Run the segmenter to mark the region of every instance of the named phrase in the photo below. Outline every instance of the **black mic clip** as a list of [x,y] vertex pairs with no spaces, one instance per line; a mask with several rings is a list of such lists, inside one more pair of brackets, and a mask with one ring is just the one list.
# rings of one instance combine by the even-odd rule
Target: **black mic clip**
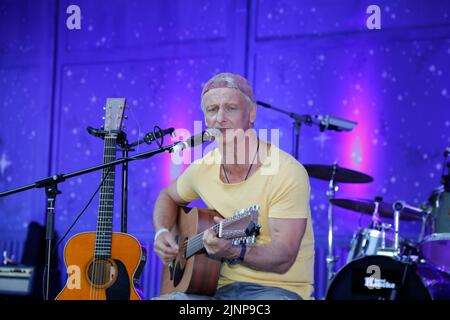
[[99,129],[94,128],[90,126],[88,126],[87,129],[88,133],[92,135],[93,136],[98,137],[104,139],[104,138],[107,133],[107,131],[103,130],[103,127],[102,127]]
[[175,128],[161,129],[156,126],[154,130],[154,131],[148,133],[144,136],[143,141],[148,144],[150,144],[154,141],[168,134],[172,135],[175,130],[173,129]]

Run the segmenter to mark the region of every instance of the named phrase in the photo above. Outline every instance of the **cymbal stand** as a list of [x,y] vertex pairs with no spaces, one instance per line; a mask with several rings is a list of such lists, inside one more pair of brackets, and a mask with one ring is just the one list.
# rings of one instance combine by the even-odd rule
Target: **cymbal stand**
[[434,227],[435,223],[432,216],[431,215],[431,208],[425,208],[424,213],[422,216],[422,223],[421,230],[419,236],[418,241],[420,244],[423,240],[425,236],[425,234],[427,230],[427,226],[430,222],[431,220],[431,227],[429,227],[429,229],[434,230]]
[[375,206],[374,211],[372,215],[372,219],[371,228],[376,229],[378,229],[380,226],[379,206],[382,199],[382,198],[378,196],[376,197],[375,198],[375,202],[374,200]]
[[328,281],[327,286],[329,286],[334,275],[334,271],[333,270],[335,262],[338,260],[338,257],[333,256],[333,250],[332,252],[333,246],[333,214],[332,216],[333,205],[330,201],[335,198],[335,194],[338,190],[338,186],[336,186],[334,180],[336,172],[337,167],[337,163],[334,161],[331,178],[329,182],[329,186],[326,194],[329,201],[328,212],[328,227],[329,225],[328,234],[328,254],[326,259],[327,267],[327,279]]
[[400,213],[403,209],[405,205],[406,204],[402,201],[397,201],[393,203],[394,217],[394,254],[397,255],[399,254],[399,229],[400,217]]

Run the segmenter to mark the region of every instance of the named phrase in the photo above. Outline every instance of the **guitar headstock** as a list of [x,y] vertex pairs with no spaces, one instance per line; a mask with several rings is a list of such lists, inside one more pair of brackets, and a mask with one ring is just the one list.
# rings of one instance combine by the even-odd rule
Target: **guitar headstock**
[[126,99],[124,98],[108,98],[106,103],[105,110],[106,110],[104,118],[105,120],[104,126],[104,130],[106,134],[117,133],[121,130],[122,125],[122,121],[124,117],[124,113],[126,104],[125,105]]
[[256,238],[259,234],[261,227],[257,222],[259,211],[259,205],[254,205],[252,206],[241,210],[237,212],[230,218],[223,221],[217,225],[217,234],[219,238],[227,239],[231,239],[233,245],[238,245],[242,243],[251,244],[256,242]]

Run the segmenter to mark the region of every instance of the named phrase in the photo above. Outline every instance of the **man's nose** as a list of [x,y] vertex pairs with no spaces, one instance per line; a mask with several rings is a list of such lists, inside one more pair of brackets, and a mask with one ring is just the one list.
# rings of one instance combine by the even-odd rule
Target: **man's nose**
[[217,118],[216,119],[218,123],[220,123],[224,121],[225,119],[225,114],[222,108],[219,108],[217,115]]

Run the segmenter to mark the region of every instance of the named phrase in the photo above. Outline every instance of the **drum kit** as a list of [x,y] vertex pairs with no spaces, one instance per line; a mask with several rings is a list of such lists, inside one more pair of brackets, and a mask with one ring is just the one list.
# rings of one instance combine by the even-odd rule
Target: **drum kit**
[[[427,201],[419,207],[412,206],[403,201],[387,202],[378,196],[373,200],[336,198],[337,183],[370,183],[374,179],[366,174],[339,166],[335,163],[331,165],[308,164],[304,165],[310,177],[328,181],[328,189],[326,193],[328,200],[328,253],[326,259],[328,280],[326,300],[393,300],[410,299],[433,300],[450,299],[450,174],[442,175],[442,186],[433,191]],[[371,216],[371,224],[353,233],[346,264],[338,271],[334,273],[334,265],[338,258],[333,255],[333,206]],[[399,233],[401,221],[421,221],[421,230],[417,240],[413,240],[401,237]],[[446,166],[450,169],[450,163],[446,163],[449,153],[447,148],[444,158]]]

